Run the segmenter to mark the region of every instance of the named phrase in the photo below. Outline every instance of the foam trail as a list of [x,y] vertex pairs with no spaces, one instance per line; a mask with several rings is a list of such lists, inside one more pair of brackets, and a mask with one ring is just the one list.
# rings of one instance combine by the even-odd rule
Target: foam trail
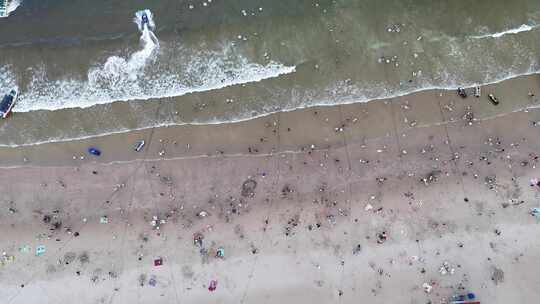
[[[189,56],[182,56],[182,46],[158,51],[160,42],[151,29],[156,27],[152,13],[148,10],[136,12],[134,20],[141,32],[140,40],[142,48],[126,58],[111,55],[104,63],[91,68],[86,77],[72,78],[49,79],[46,67],[36,66],[28,68],[32,72],[31,81],[23,88],[13,112],[26,112],[40,110],[56,110],[72,108],[83,108],[120,101],[145,100],[180,96],[191,93],[219,89],[229,86],[259,81],[294,72],[297,67],[271,62],[265,65],[250,62],[242,56],[230,45],[226,45],[220,50],[210,51],[202,48],[195,56],[189,49]],[[167,51],[180,61],[166,63],[157,59]],[[0,79],[0,83],[12,83],[12,79]],[[144,13],[149,21],[143,24],[142,19]],[[14,77],[7,67],[0,67],[6,69],[8,75]]]
[[514,34],[518,34],[518,33],[530,31],[539,26],[537,25],[532,25],[522,24],[522,25],[516,28],[509,29],[504,31],[491,34],[488,34],[476,36],[475,36],[470,37],[476,39],[489,38],[499,38],[505,35]]
[[[115,56],[109,57],[104,65],[103,69],[95,69],[89,74],[89,79],[93,79],[97,82],[99,82],[99,78],[104,76],[108,78],[126,78],[134,80],[138,78],[139,73],[143,69],[154,52],[159,46],[158,40],[154,33],[144,24],[139,21],[138,25],[141,30],[142,35],[141,35],[140,40],[143,48],[140,50],[132,54],[127,61],[121,57]],[[152,24],[155,26],[151,17],[151,12],[148,10],[137,12],[135,16],[142,15],[142,12],[147,12]],[[136,20],[139,17],[135,17]]]

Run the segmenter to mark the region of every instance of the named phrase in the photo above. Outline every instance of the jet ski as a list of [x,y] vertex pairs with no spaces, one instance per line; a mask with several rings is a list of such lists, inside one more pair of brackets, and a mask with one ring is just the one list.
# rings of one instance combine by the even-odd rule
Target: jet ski
[[0,103],[0,117],[4,119],[9,115],[16,101],[18,96],[18,92],[14,89],[9,92],[9,93],[5,95]]
[[146,12],[143,12],[141,18],[141,26],[144,28],[145,23],[150,29],[150,24],[148,16]]

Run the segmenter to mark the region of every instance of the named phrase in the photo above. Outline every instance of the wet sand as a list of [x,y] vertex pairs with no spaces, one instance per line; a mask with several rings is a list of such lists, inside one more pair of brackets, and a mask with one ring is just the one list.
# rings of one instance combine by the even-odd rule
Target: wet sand
[[[528,212],[537,205],[538,187],[529,186],[530,179],[538,176],[539,127],[530,122],[540,121],[540,77],[533,74],[482,88],[482,98],[460,98],[455,92],[428,91],[392,99],[360,104],[312,108],[278,114],[235,124],[159,128],[72,142],[0,149],[0,215],[2,263],[0,267],[0,296],[7,303],[184,303],[354,303],[358,301],[376,303],[444,303],[452,294],[474,292],[481,303],[533,303],[538,294],[537,259],[540,254],[538,220]],[[97,146],[104,153],[98,158],[85,154],[88,146]],[[143,152],[132,151],[138,138],[148,142]],[[502,101],[494,107],[486,94],[493,93]],[[38,245],[46,245],[46,252],[39,257],[34,253]],[[216,291],[207,290],[210,280],[218,280]],[[158,229],[151,224],[154,216],[163,221]],[[215,257],[218,247],[224,248],[225,258]],[[194,235],[204,236],[201,244],[194,244]],[[154,266],[154,259],[163,258],[162,266]],[[433,287],[426,293],[424,283]],[[448,274],[440,271],[447,264]],[[99,222],[106,215],[108,223]]]

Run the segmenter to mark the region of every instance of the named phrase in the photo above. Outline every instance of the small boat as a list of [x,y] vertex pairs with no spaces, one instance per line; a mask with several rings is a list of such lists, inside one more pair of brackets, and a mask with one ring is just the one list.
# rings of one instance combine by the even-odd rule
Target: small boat
[[147,24],[150,28],[149,19],[146,12],[143,12],[141,18],[141,23],[142,25]]
[[94,147],[90,147],[89,149],[88,147],[88,153],[96,156],[100,156],[101,155],[101,151],[98,149]]
[[141,140],[137,142],[134,148],[134,149],[136,152],[140,152],[144,146],[145,145],[145,141],[143,140]]
[[14,89],[9,92],[9,93],[5,95],[0,103],[0,116],[5,119],[10,113],[16,101],[18,96],[18,92]]
[[463,98],[466,98],[467,97],[467,93],[466,93],[465,89],[462,88],[458,88],[457,91],[458,95]]
[[474,92],[475,97],[479,98],[480,96],[481,98],[481,89],[478,85],[476,88],[475,86],[475,94]]
[[499,100],[492,94],[489,94],[488,96],[493,105],[497,105],[499,104]]
[[0,0],[0,17],[7,17],[9,14],[8,7],[9,9],[9,0]]

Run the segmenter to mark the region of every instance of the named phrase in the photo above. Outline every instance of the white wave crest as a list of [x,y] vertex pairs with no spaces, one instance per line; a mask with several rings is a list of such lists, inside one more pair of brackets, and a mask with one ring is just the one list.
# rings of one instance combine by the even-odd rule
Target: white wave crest
[[505,35],[514,34],[518,34],[518,33],[530,31],[539,26],[537,25],[532,25],[522,24],[521,26],[503,31],[495,33],[480,35],[476,36],[472,36],[470,37],[474,39],[491,38],[499,38]]
[[[229,86],[259,81],[294,72],[297,67],[271,62],[265,65],[250,62],[230,46],[225,46],[220,50],[210,51],[202,48],[196,55],[189,50],[191,56],[182,55],[182,46],[160,50],[158,39],[151,30],[155,25],[152,14],[148,9],[135,13],[135,22],[141,30],[140,40],[143,47],[126,58],[119,56],[111,56],[102,63],[90,68],[86,76],[68,76],[58,79],[51,79],[45,66],[34,66],[27,69],[31,76],[30,81],[22,87],[18,102],[13,112],[26,112],[40,110],[57,110],[69,108],[85,108],[100,104],[106,104],[118,101],[144,100],[180,96],[191,93],[219,89]],[[9,66],[0,67],[1,75],[0,84],[10,86],[16,84],[15,74]],[[142,12],[148,16],[148,23],[141,24]],[[159,59],[158,55],[170,59],[163,62]],[[174,62],[170,62],[171,57]]]
[[[194,75],[195,81],[190,85],[185,85],[184,79],[178,75],[154,75],[153,78],[141,79],[137,74],[129,73],[138,65],[131,65],[122,58],[118,57],[108,58],[104,66],[91,71],[88,76],[88,81],[72,80],[50,81],[43,69],[39,68],[34,71],[32,81],[29,87],[20,94],[18,105],[14,108],[14,112],[26,112],[40,110],[57,110],[69,108],[85,108],[100,104],[106,104],[118,101],[132,101],[182,96],[191,93],[201,92],[219,89],[235,85],[256,82],[295,72],[296,66],[286,66],[274,62],[264,65],[249,63],[230,69],[224,69],[219,59],[207,66],[201,74]],[[197,63],[191,63],[193,71],[200,71],[202,67],[197,67]]]

